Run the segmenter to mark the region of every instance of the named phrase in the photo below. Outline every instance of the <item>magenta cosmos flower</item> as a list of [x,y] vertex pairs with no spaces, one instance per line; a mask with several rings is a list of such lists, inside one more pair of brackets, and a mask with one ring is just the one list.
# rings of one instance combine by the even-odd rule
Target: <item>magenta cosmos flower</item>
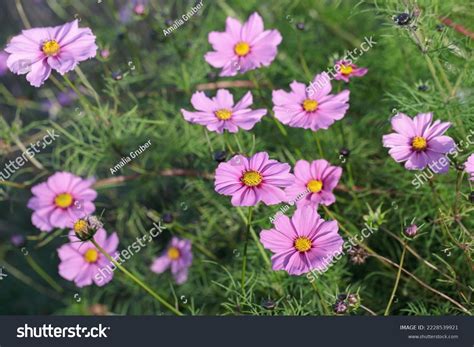
[[[73,281],[77,287],[82,287],[90,285],[94,282],[98,286],[102,286],[111,281],[113,277],[113,272],[109,271],[103,271],[103,269],[110,268],[114,266],[103,254],[99,252],[93,244],[89,241],[85,242],[79,241],[73,230],[69,232],[69,237],[70,243],[63,245],[57,250],[61,262],[59,265],[59,273],[65,280]],[[109,255],[114,256],[118,246],[119,240],[117,234],[113,233],[108,238],[106,231],[101,227],[95,234],[94,239]]]
[[72,227],[73,223],[78,219],[86,216],[95,211],[95,206],[92,201],[96,200],[97,194],[91,187],[95,180],[91,179],[84,179],[67,172],[58,172],[49,177],[47,181],[39,184],[32,187],[32,192],[34,196],[28,201],[28,208],[34,210],[32,217],[32,223],[41,230],[47,232],[51,231],[54,227],[61,228]]
[[220,163],[216,170],[215,181],[215,189],[219,194],[232,196],[231,203],[235,206],[254,206],[261,200],[267,205],[272,205],[280,203],[286,199],[285,193],[281,188],[287,187],[293,183],[294,177],[290,172],[290,166],[286,163],[281,163],[275,160],[270,160],[267,152],[258,152],[250,158],[240,155],[235,156],[229,161],[224,163]]
[[41,86],[51,73],[52,68],[62,75],[71,70],[80,62],[90,58],[95,57],[97,49],[95,42],[95,37],[89,28],[78,28],[78,19],[60,26],[52,27],[46,27],[23,30],[21,34],[13,37],[5,49],[10,55],[7,61],[8,68],[15,74],[23,74],[27,73],[26,78],[32,86],[38,87]]
[[334,203],[336,199],[332,191],[337,185],[342,174],[342,167],[332,166],[328,161],[323,159],[310,162],[303,160],[297,161],[294,170],[295,181],[291,186],[285,189],[285,192],[289,201],[296,202],[297,206],[311,205],[316,208],[319,204],[328,205]]
[[156,273],[162,273],[171,267],[171,272],[177,284],[182,284],[187,281],[188,275],[188,270],[192,263],[191,241],[186,239],[180,239],[176,237],[173,237],[168,247],[163,254],[154,260],[151,266],[151,270]]
[[314,208],[310,206],[305,206],[297,209],[291,219],[284,215],[280,215],[275,221],[273,229],[267,230],[262,230],[260,234],[260,240],[265,247],[275,254],[272,257],[272,266],[273,270],[285,270],[291,275],[300,275],[308,272],[312,270],[324,270],[330,262],[332,258],[342,252],[343,240],[338,233],[338,226],[336,221],[325,221],[319,216]]
[[251,15],[246,23],[242,24],[236,19],[228,17],[226,21],[226,32],[213,32],[209,33],[209,42],[215,51],[206,53],[205,59],[211,66],[222,69],[219,76],[235,76],[238,72],[243,73],[247,71],[255,69],[261,66],[269,66],[274,59],[277,53],[277,47],[283,39],[277,30],[264,30],[264,26],[263,21],[259,14],[255,12]]
[[409,170],[421,170],[428,166],[434,173],[445,173],[449,168],[449,162],[444,156],[455,147],[454,141],[451,137],[443,135],[452,123],[437,120],[432,124],[432,113],[423,113],[419,114],[412,119],[405,114],[399,113],[391,119],[391,123],[395,133],[388,134],[383,136],[383,146],[390,148],[389,153],[396,162],[405,162],[405,168]]
[[220,133],[226,130],[232,133],[237,132],[239,128],[246,130],[251,130],[258,121],[267,113],[267,109],[259,109],[253,110],[248,107],[253,103],[252,92],[247,92],[241,100],[234,106],[233,95],[227,90],[219,89],[215,97],[211,99],[206,96],[203,91],[194,93],[191,99],[191,103],[198,112],[191,112],[181,109],[184,118],[189,122],[206,126],[208,130]]
[[474,154],[471,154],[468,158],[465,164],[465,169],[468,174],[470,174],[470,180],[474,181]]
[[339,67],[339,71],[337,73],[334,77],[337,80],[344,80],[346,83],[350,81],[348,80],[353,77],[361,77],[365,75],[368,71],[368,69],[359,67],[348,61],[340,60],[338,61],[337,61],[335,65]]
[[321,129],[326,129],[336,121],[342,119],[349,107],[349,91],[345,90],[335,95],[331,94],[331,84],[327,73],[322,73],[317,75],[308,87],[301,83],[294,81],[290,84],[291,92],[286,92],[283,90],[277,90],[273,91],[273,98],[275,117],[284,124],[294,127],[316,130]]

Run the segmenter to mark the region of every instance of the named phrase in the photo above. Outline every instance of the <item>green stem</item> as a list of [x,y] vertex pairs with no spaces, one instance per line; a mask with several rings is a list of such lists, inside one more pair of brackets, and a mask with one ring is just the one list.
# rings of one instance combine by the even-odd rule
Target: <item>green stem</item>
[[75,92],[79,99],[81,104],[86,110],[90,112],[90,108],[86,98],[85,98],[79,90],[70,80],[65,74],[63,77],[68,86]]
[[42,268],[30,255],[26,255],[26,259],[31,268],[46,282],[55,290],[60,293],[63,292],[63,291],[62,287],[55,282]]
[[17,10],[22,21],[25,27],[25,28],[30,29],[31,27],[31,25],[26,15],[23,7],[20,0],[16,0],[16,4]]
[[98,250],[107,258],[121,271],[147,292],[164,306],[170,310],[170,311],[179,316],[182,316],[183,314],[164,299],[150,288],[143,282],[130,272],[121,265],[112,257],[96,242],[94,238],[89,241],[91,241]]
[[460,199],[461,195],[461,189],[460,191],[462,180],[462,176],[463,176],[461,172],[457,171],[456,189],[455,198],[453,206],[453,211],[454,217],[457,221],[457,217],[459,213],[458,203]]
[[320,300],[321,304],[321,305],[323,308],[324,314],[328,316],[330,315],[330,311],[328,307],[326,302],[325,302],[323,297],[319,289],[316,285],[315,282],[311,282],[311,283],[317,294]]
[[406,245],[404,244],[399,266],[396,279],[393,290],[390,297],[389,301],[385,310],[384,315],[385,316],[389,315],[391,306],[398,286],[402,270],[406,251]]
[[244,291],[245,277],[246,273],[247,255],[248,242],[251,225],[251,221],[252,217],[253,207],[249,207],[246,225],[246,229],[243,254],[242,270],[241,281],[242,291]]
[[100,105],[99,95],[98,94],[89,81],[86,76],[82,71],[79,66],[76,66],[75,70],[77,74],[86,88],[92,93],[95,99],[98,106]]
[[318,148],[319,154],[322,160],[324,158],[324,154],[319,138],[316,133],[317,132],[312,132]]
[[447,95],[437,76],[435,68],[432,62],[430,57],[426,54],[424,56],[431,74],[434,80],[436,85],[439,90],[441,95],[442,95],[444,100],[446,101],[447,97]]

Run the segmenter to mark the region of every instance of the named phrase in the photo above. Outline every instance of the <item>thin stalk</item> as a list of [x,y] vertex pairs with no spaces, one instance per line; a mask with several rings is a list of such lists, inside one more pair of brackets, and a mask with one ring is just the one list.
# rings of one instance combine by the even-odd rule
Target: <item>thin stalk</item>
[[246,230],[244,244],[243,257],[242,268],[241,279],[241,283],[242,291],[244,291],[245,277],[246,273],[247,255],[248,242],[251,225],[251,220],[252,218],[253,206],[249,207],[248,212],[246,224]]
[[462,172],[458,171],[457,172],[456,189],[455,198],[454,202],[453,207],[454,218],[457,219],[459,212],[459,207],[458,203],[460,199],[461,195],[461,189],[460,191],[462,180]]
[[203,127],[204,132],[206,139],[207,142],[211,152],[211,158],[214,152],[214,150],[208,134],[206,129]]
[[46,295],[54,300],[61,301],[61,297],[55,292],[46,287],[44,287],[31,279],[31,278],[13,266],[8,263],[4,260],[0,260],[3,267],[4,267],[8,274],[10,274],[17,279],[40,293]]
[[311,282],[312,286],[316,292],[318,296],[321,303],[321,305],[323,308],[324,314],[328,316],[330,315],[330,311],[328,307],[326,302],[325,302],[323,297],[322,294],[319,289],[315,283],[316,282]]
[[87,100],[82,94],[79,90],[70,80],[65,74],[63,77],[66,82],[69,86],[75,92],[79,99],[81,104],[86,110],[90,112],[89,104],[88,104]]
[[438,67],[441,74],[441,76],[445,84],[449,91],[449,95],[451,95],[453,90],[453,87],[448,78],[438,58],[436,57],[435,56],[434,60]]
[[[253,227],[250,227],[250,233],[256,244],[265,263],[269,266],[271,265],[271,262],[260,241],[259,240],[258,236]],[[237,211],[244,222],[246,222],[246,218],[244,214],[241,209],[237,209]]]
[[372,310],[365,306],[361,304],[359,306],[363,309],[368,312],[373,316],[377,316],[377,314]]
[[98,94],[89,81],[86,76],[82,71],[79,66],[76,66],[75,70],[85,87],[91,91],[95,99],[98,106],[100,105],[99,95]]
[[316,143],[318,148],[319,154],[322,160],[324,158],[324,154],[319,138],[316,134],[316,132],[312,132]]
[[391,294],[389,301],[385,310],[384,315],[385,316],[389,315],[390,309],[397,290],[400,279],[404,261],[406,250],[406,245],[404,244],[402,253],[401,255],[400,262],[394,287]]
[[2,185],[17,188],[22,189],[26,189],[29,187],[26,184],[13,182],[7,181],[0,181],[0,186]]
[[26,255],[26,259],[31,268],[46,282],[55,290],[60,293],[64,292],[63,291],[62,287],[55,282],[42,268],[30,255]]
[[436,85],[443,97],[446,102],[447,96],[447,95],[438,78],[436,72],[435,68],[432,62],[430,57],[426,54],[424,54],[424,56],[431,74],[434,80]]
[[23,7],[20,0],[16,0],[16,6],[17,10],[25,28],[30,29],[31,27],[31,25],[27,17]]
[[96,242],[93,237],[90,241],[91,241],[98,250],[108,259],[121,271],[132,280],[141,287],[153,297],[172,312],[178,316],[182,316],[183,314],[164,299],[158,294],[149,287],[143,282],[130,272],[121,265],[112,257]]

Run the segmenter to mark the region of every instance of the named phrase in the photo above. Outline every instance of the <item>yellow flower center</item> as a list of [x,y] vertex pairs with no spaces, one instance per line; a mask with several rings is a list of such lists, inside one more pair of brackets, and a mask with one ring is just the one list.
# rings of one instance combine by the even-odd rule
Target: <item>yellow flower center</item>
[[226,109],[222,109],[215,111],[215,113],[214,113],[217,118],[221,120],[227,120],[231,118],[232,114],[232,113],[230,110]]
[[312,112],[316,110],[318,106],[318,102],[314,100],[310,99],[306,99],[303,103],[303,107],[305,111],[310,112]]
[[56,40],[50,40],[43,43],[42,50],[46,55],[51,56],[55,55],[59,52],[60,48],[60,46]]
[[307,187],[312,193],[316,193],[322,190],[323,184],[323,182],[319,180],[310,180],[307,185]]
[[341,64],[340,67],[340,72],[344,75],[350,75],[352,73],[353,69],[353,67],[349,65],[345,65]]
[[305,252],[311,249],[312,245],[312,243],[310,239],[306,237],[299,237],[295,240],[294,245],[295,249],[300,252]]
[[250,50],[250,47],[248,43],[244,42],[239,42],[234,46],[234,50],[237,55],[240,56],[244,56],[248,54]]
[[59,194],[56,196],[54,201],[56,205],[57,206],[61,208],[67,208],[73,204],[73,198],[71,194],[67,193],[61,193],[63,194]]
[[88,249],[84,255],[84,259],[89,263],[95,263],[98,259],[99,255],[97,251],[98,250],[92,249]]
[[427,147],[427,142],[425,138],[418,136],[417,136],[413,138],[412,143],[412,148],[417,151],[422,151],[426,149]]
[[167,254],[170,259],[173,260],[177,260],[180,256],[180,251],[175,247],[170,247],[168,250]]
[[81,219],[77,221],[76,221],[73,226],[73,229],[76,234],[80,234],[81,235],[87,233],[88,229],[88,224],[85,220]]
[[262,182],[262,176],[259,172],[255,171],[246,171],[241,179],[241,180],[245,185],[250,187],[257,186]]

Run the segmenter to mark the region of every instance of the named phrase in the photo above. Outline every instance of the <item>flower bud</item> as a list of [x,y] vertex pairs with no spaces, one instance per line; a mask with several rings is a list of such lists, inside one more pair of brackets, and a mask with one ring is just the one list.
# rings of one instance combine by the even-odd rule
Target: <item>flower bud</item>
[[342,314],[346,313],[348,308],[347,304],[343,301],[338,300],[333,306],[333,309],[334,313],[338,314]]
[[12,245],[18,248],[20,248],[26,245],[26,240],[24,236],[20,234],[15,234],[11,236],[10,241]]
[[405,229],[405,235],[409,237],[414,237],[417,233],[418,227],[414,224],[411,225]]
[[73,228],[76,236],[82,241],[87,241],[93,238],[93,237],[98,230],[103,227],[103,223],[95,216],[88,216],[78,220],[74,223]]

